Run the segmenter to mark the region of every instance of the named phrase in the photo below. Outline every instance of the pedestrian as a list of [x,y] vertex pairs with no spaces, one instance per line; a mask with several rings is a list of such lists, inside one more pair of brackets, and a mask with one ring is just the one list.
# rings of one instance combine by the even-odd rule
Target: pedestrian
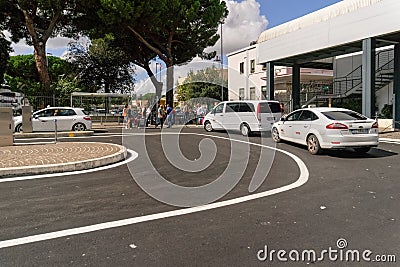
[[160,105],[157,111],[157,122],[155,126],[156,129],[159,126],[157,125],[161,125],[161,129],[163,128],[164,120],[165,113],[163,105]]
[[133,114],[132,111],[131,106],[128,106],[127,109],[127,125],[126,129],[129,129],[127,128],[131,129],[132,127],[133,118]]
[[188,104],[185,103],[182,108],[182,111],[184,115],[184,124],[186,124],[188,122],[189,118],[189,108]]
[[127,129],[128,118],[127,115],[128,106],[127,103],[124,107],[123,112],[122,110],[123,122],[123,127],[125,127]]
[[168,125],[167,128],[171,128],[172,124],[172,118],[173,116],[172,109],[168,103],[167,105],[166,111],[167,117],[167,121]]

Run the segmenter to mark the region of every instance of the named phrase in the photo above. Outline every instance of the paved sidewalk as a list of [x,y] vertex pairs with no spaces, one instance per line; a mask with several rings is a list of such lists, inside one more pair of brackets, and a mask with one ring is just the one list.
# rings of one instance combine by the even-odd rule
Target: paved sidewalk
[[0,147],[0,177],[35,174],[61,172],[81,170],[107,165],[120,161],[126,158],[127,154],[126,148],[122,146],[114,144],[91,142],[60,142],[62,143],[51,144],[29,145],[21,145],[4,147]]

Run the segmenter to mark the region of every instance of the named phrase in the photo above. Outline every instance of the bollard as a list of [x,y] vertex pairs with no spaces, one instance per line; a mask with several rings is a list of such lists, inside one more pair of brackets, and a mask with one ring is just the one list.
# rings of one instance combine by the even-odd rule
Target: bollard
[[55,139],[54,143],[57,143],[57,138],[58,140],[57,133],[57,119],[54,119],[55,127]]

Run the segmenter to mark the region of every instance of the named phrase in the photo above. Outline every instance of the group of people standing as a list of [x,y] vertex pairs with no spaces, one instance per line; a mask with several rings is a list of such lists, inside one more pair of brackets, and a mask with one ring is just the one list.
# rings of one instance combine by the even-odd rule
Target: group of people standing
[[129,129],[133,127],[147,127],[150,122],[156,129],[159,125],[162,129],[165,123],[167,128],[171,128],[177,119],[178,123],[188,124],[190,121],[195,119],[195,124],[201,124],[204,117],[214,105],[214,107],[219,103],[214,101],[213,106],[206,103],[182,103],[180,110],[177,115],[177,111],[168,104],[164,105],[157,105],[157,107],[150,108],[146,105],[142,107],[138,106],[133,108],[126,104],[121,115],[124,117],[124,124],[126,129]]
[[124,119],[124,126],[126,129],[130,129],[133,127],[138,127],[142,126],[145,127],[147,123],[147,117],[150,112],[149,111],[147,106],[141,107],[139,106],[135,108],[133,108],[129,105],[125,105],[123,111],[122,110],[122,115]]
[[176,112],[168,103],[165,108],[163,105],[160,105],[157,110],[157,121],[155,127],[156,128],[160,125],[162,129],[166,119],[167,124],[167,128],[171,128],[175,121],[175,116]]
[[[148,117],[151,116],[151,110],[146,106],[142,107],[133,108],[129,105],[125,105],[125,106],[122,112],[122,116],[124,117],[124,126],[126,129],[130,129],[133,127],[148,127]],[[167,104],[167,106],[159,105],[156,111],[155,128],[156,128],[160,125],[162,129],[166,121],[167,123],[167,128],[171,128],[175,121],[175,117],[176,111],[171,107]]]

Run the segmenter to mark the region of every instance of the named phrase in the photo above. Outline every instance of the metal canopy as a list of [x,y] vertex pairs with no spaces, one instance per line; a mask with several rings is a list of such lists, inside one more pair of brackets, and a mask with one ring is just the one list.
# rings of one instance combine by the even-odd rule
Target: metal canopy
[[[356,42],[350,43],[335,47],[332,47],[325,49],[304,54],[301,54],[281,59],[274,61],[274,65],[291,66],[297,64],[304,68],[330,69],[331,71],[333,68],[333,63],[322,62],[316,61],[318,60],[330,58],[346,54],[351,53],[362,51],[362,40]],[[390,45],[396,44],[400,42],[400,32],[396,32],[398,33],[394,33],[376,37],[376,48],[384,47]]]

